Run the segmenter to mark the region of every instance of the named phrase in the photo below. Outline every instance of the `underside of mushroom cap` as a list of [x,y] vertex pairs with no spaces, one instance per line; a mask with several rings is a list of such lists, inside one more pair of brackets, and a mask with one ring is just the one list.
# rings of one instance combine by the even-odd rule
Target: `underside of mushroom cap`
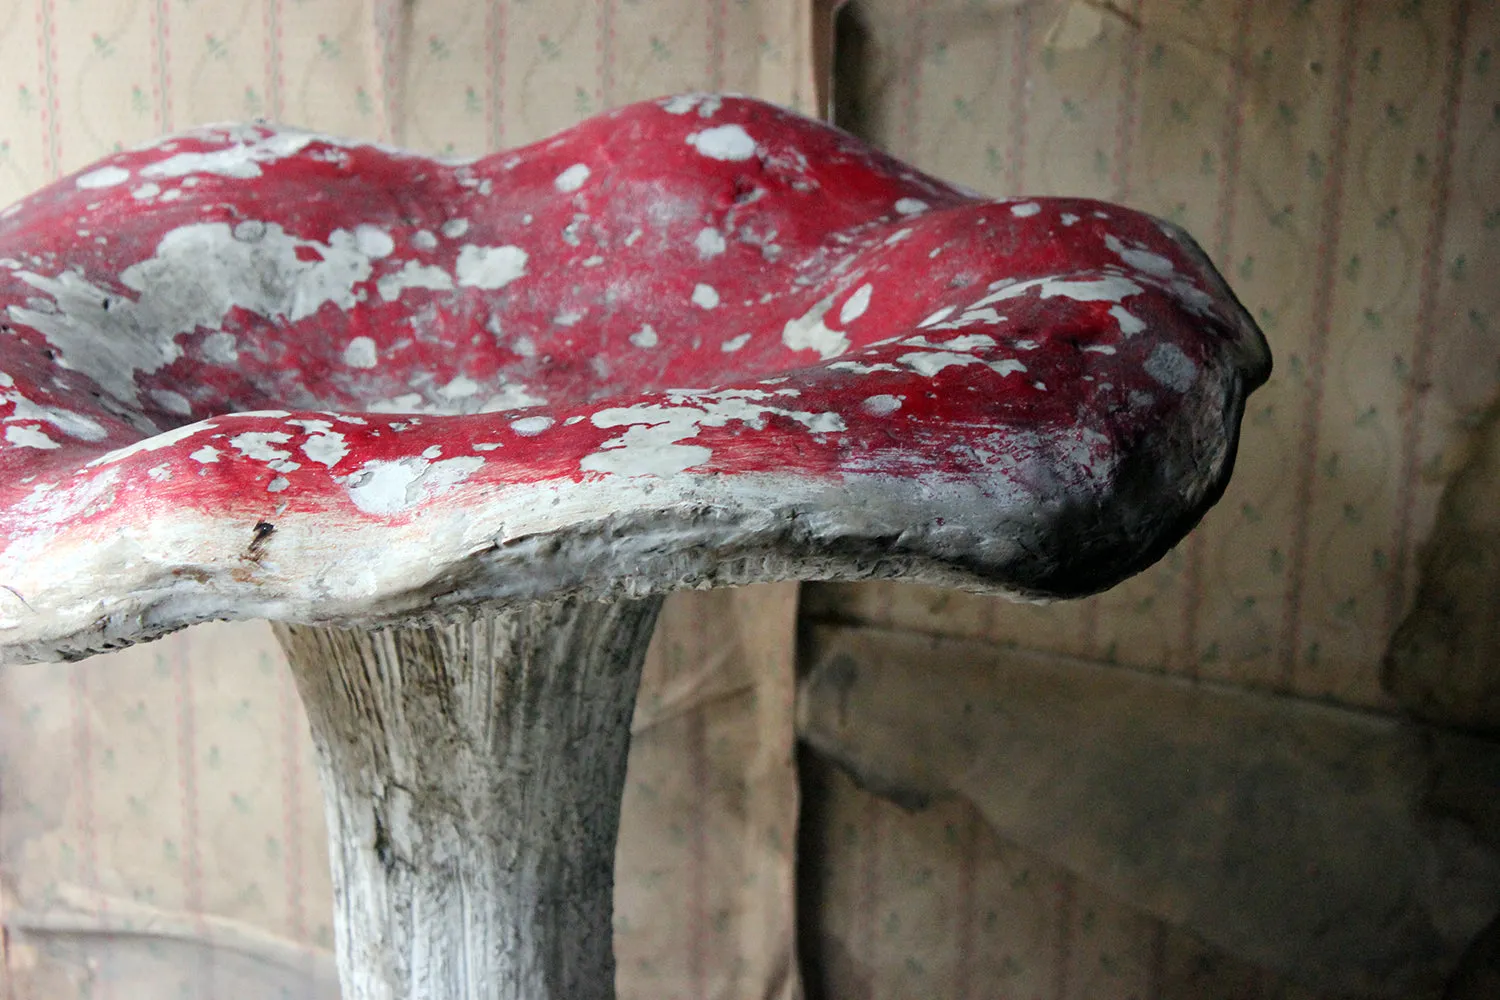
[[268,125],[206,128],[111,157],[0,214],[0,656],[12,660],[83,656],[207,619],[262,617],[316,623],[380,622],[453,604],[583,593],[605,597],[787,578],[899,578],[1033,598],[1083,595],[1109,586],[1161,557],[1219,496],[1230,473],[1244,399],[1270,372],[1263,337],[1197,247],[1178,228],[1125,208],[1079,199],[987,200],[918,173],[839,131],[753,99],[690,95],[625,107],[521,150],[460,163]]

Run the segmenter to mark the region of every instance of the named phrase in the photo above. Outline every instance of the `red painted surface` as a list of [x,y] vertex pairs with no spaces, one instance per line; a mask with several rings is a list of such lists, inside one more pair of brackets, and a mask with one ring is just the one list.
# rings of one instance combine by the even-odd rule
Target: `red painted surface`
[[[424,505],[356,505],[350,493],[385,462],[466,458],[458,502],[505,485],[641,474],[734,476],[769,472],[838,484],[853,476],[990,480],[1000,466],[1026,470],[1026,432],[1071,434],[1102,457],[1140,454],[1158,435],[1188,435],[1185,411],[1228,407],[1226,426],[1237,424],[1240,397],[1264,379],[1270,362],[1259,334],[1188,239],[1153,218],[1116,206],[1066,198],[988,202],[918,173],[832,128],[751,99],[680,98],[626,107],[527,148],[461,165],[269,127],[201,130],[112,157],[40,191],[0,218],[0,417],[0,542],[29,532],[36,512],[103,534],[181,509],[258,518],[274,492],[278,510],[341,512],[343,523],[403,521]],[[685,468],[664,467],[631,434],[703,449]],[[109,496],[73,511],[56,498],[109,470]],[[205,426],[154,442],[152,436],[206,420]],[[678,439],[659,426],[670,418],[686,428]],[[150,449],[104,457],[142,441]]]

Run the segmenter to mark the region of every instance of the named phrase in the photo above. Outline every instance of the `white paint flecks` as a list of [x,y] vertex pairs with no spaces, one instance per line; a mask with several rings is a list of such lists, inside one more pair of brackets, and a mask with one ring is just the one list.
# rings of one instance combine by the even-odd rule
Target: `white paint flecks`
[[162,192],[160,186],[152,182],[148,182],[132,190],[132,198],[138,200],[147,200],[155,197]]
[[918,328],[926,328],[942,322],[955,312],[958,307],[950,305],[941,308],[927,317],[918,324]]
[[1146,323],[1118,304],[1109,310],[1109,314],[1117,320],[1122,334],[1127,337],[1133,336],[1145,330]]
[[741,421],[758,430],[764,428],[766,416],[777,415],[799,422],[811,433],[827,433],[845,430],[844,422],[837,414],[793,411],[756,402],[773,394],[755,390],[715,393],[712,398],[696,399],[697,405],[670,405],[650,404],[602,409],[590,417],[597,428],[628,427],[623,435],[604,441],[599,451],[585,457],[579,465],[582,470],[629,476],[671,476],[707,462],[712,456],[711,448],[679,443],[697,436],[703,427],[721,427],[732,421]]
[[911,197],[903,197],[895,202],[894,208],[901,215],[916,215],[927,211],[930,206],[923,200]]
[[411,242],[414,248],[421,250],[428,251],[435,249],[438,245],[438,241],[436,235],[430,231],[423,229],[415,232],[411,237]]
[[721,108],[722,100],[720,96],[711,94],[686,94],[671,96],[660,105],[668,114],[683,115],[691,112],[696,108],[699,116],[705,118],[712,117]]
[[308,438],[302,445],[300,450],[309,460],[323,465],[331,469],[348,454],[349,448],[343,434],[333,430],[331,422],[314,420],[292,420],[287,423],[303,427],[308,433]]
[[355,244],[359,252],[372,259],[384,258],[394,252],[395,244],[388,232],[376,226],[368,224],[359,224],[354,229]]
[[787,348],[793,350],[812,350],[818,352],[822,360],[829,360],[845,353],[850,348],[850,342],[843,332],[829,329],[823,321],[836,296],[830,295],[819,301],[802,316],[787,322],[783,328],[782,341]]
[[217,331],[205,337],[200,346],[203,357],[213,363],[223,365],[235,364],[238,360],[237,342],[234,335],[224,331]]
[[1013,359],[1005,359],[1003,360],[989,363],[989,367],[998,374],[1002,376],[1013,374],[1025,374],[1027,370],[1026,366],[1017,360]]
[[724,161],[742,161],[750,159],[755,154],[756,146],[754,139],[738,124],[714,127],[689,135],[686,141],[702,155],[709,158]]
[[1035,289],[1041,298],[1064,297],[1082,302],[1097,301],[1119,302],[1127,297],[1142,292],[1141,286],[1122,276],[1110,274],[1096,279],[1078,279],[1046,277],[1004,284],[970,306],[971,310],[1023,295]]
[[654,348],[659,342],[658,332],[649,324],[643,324],[639,330],[629,336],[630,343],[639,348],[646,349]]
[[49,423],[63,433],[81,440],[100,441],[107,435],[104,427],[91,418],[64,409],[38,404],[30,400],[13,388],[13,380],[7,375],[0,373],[0,387],[5,387],[7,391],[0,393],[0,402],[10,402],[13,408],[7,419],[17,421],[33,421]]
[[466,234],[471,226],[467,218],[454,218],[444,222],[441,227],[441,233],[445,238],[454,239],[460,238]]
[[455,271],[459,286],[492,290],[501,288],[524,275],[528,257],[526,251],[516,246],[486,246],[466,245],[461,248],[456,264]]
[[707,227],[700,230],[694,240],[694,244],[700,258],[706,260],[725,252],[727,244],[723,235],[718,229]]
[[1157,277],[1169,277],[1175,273],[1175,267],[1170,259],[1140,247],[1128,245],[1113,235],[1106,235],[1104,240],[1107,248],[1118,256],[1128,265],[1138,270]]
[[128,446],[108,452],[86,463],[86,468],[113,464],[137,454],[148,452],[171,446],[196,434],[213,429],[218,425],[205,421],[179,427],[136,442]]
[[720,298],[716,290],[708,284],[700,283],[695,286],[691,298],[692,303],[702,309],[709,310],[716,308],[720,303]]
[[462,456],[434,462],[417,456],[393,461],[372,460],[345,480],[348,495],[357,509],[371,515],[391,515],[404,512],[462,483],[485,464],[482,456]]
[[1161,384],[1179,393],[1185,393],[1192,385],[1197,377],[1197,365],[1175,344],[1163,342],[1155,347],[1143,366],[1148,375]]
[[181,416],[191,415],[192,409],[190,401],[181,394],[171,390],[163,389],[153,389],[149,393],[152,400],[165,411]]
[[438,396],[446,400],[455,401],[469,398],[478,394],[481,388],[481,384],[463,374],[459,374],[436,390]]
[[570,193],[578,191],[589,178],[591,173],[590,169],[586,164],[579,163],[568,167],[559,174],[554,180],[554,186],[557,191],[563,193]]
[[183,177],[192,174],[210,174],[233,178],[246,179],[262,176],[261,165],[273,163],[300,152],[319,137],[312,133],[284,130],[243,143],[207,152],[184,152],[141,168],[140,173],[144,177],[157,179]]
[[345,364],[353,368],[370,369],[376,367],[378,360],[377,348],[373,339],[367,336],[359,336],[350,340],[342,353],[342,359]]
[[242,432],[231,439],[228,443],[248,459],[265,463],[267,467],[277,472],[290,472],[300,468],[300,463],[291,460],[291,452],[276,446],[290,442],[291,435],[284,432],[257,432]]
[[57,449],[61,446],[39,428],[10,424],[5,428],[5,437],[8,442],[18,447],[24,447],[45,450]]
[[455,286],[452,277],[440,267],[433,265],[423,265],[416,261],[407,260],[400,271],[381,276],[376,283],[378,293],[383,301],[395,301],[407,288],[419,288],[433,290],[450,290]]
[[902,402],[898,397],[888,394],[880,394],[866,398],[861,404],[861,408],[866,412],[876,416],[884,416],[895,412],[901,408]]
[[950,366],[964,366],[983,362],[973,354],[941,351],[934,352],[911,352],[901,355],[897,360],[920,374],[930,378]]
[[738,351],[748,344],[752,336],[748,331],[727,339],[721,343],[720,348],[724,353],[733,353]]
[[541,415],[522,418],[511,422],[510,427],[516,434],[527,437],[538,435],[553,426],[554,422],[553,418]]
[[869,282],[862,285],[845,301],[840,310],[839,319],[842,326],[847,326],[862,316],[868,308],[872,297],[873,287]]
[[[117,281],[137,294],[133,299],[69,269],[51,276],[21,270],[15,274],[51,298],[54,308],[8,307],[10,318],[39,332],[61,353],[61,364],[93,379],[110,397],[134,405],[139,401],[134,376],[156,372],[182,355],[176,338],[199,329],[215,330],[236,307],[262,317],[300,321],[327,305],[346,310],[355,306],[354,286],[371,276],[371,258],[359,249],[354,234],[336,229],[325,244],[292,237],[278,224],[268,223],[255,241],[236,240],[228,223],[197,223],[173,229],[162,238],[153,256],[123,269]],[[303,248],[315,251],[307,261],[298,256]]]
[[1019,218],[1028,218],[1037,215],[1040,211],[1040,205],[1034,202],[1027,202],[1012,206],[1011,211],[1012,215]]
[[75,183],[78,189],[95,189],[111,187],[128,181],[131,175],[129,170],[116,166],[105,166],[81,175],[77,177]]
[[210,464],[217,463],[221,452],[216,448],[211,445],[204,445],[188,455],[190,458],[202,464]]
[[1060,216],[1060,221],[1063,226],[1069,227],[1075,224],[1080,220],[1078,215],[1071,213],[1062,213]]

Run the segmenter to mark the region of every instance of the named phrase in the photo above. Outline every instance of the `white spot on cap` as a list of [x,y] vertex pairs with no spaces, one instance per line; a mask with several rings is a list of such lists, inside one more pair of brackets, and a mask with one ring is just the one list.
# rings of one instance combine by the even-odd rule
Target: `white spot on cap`
[[25,427],[13,424],[7,426],[5,432],[5,439],[15,446],[46,450],[60,448],[59,444],[51,439],[39,428]]
[[154,197],[162,192],[158,184],[149,182],[131,190],[132,198],[139,200],[146,200]]
[[813,350],[818,352],[823,360],[829,360],[843,354],[850,346],[850,340],[840,331],[829,329],[823,322],[824,317],[831,306],[834,296],[828,296],[817,303],[802,316],[787,322],[783,328],[782,339],[783,345],[792,350]]
[[210,445],[204,445],[190,454],[190,458],[202,464],[210,464],[217,463],[221,452],[217,449]]
[[721,351],[728,353],[734,353],[741,349],[748,343],[751,338],[751,333],[745,332],[723,341],[720,346]]
[[373,259],[378,259],[387,256],[394,251],[394,242],[389,234],[378,227],[367,224],[361,224],[354,228],[355,246],[360,252]]
[[586,164],[579,163],[571,166],[563,171],[555,178],[554,183],[556,190],[563,193],[569,193],[579,190],[588,179],[591,173],[590,169]]
[[116,166],[105,166],[81,175],[76,180],[76,187],[82,189],[95,189],[115,186],[128,180],[131,175],[129,170]]
[[756,146],[752,137],[740,125],[724,125],[694,133],[688,136],[686,141],[702,155],[709,158],[724,161],[746,161],[754,155]]
[[942,308],[933,313],[919,323],[917,328],[924,328],[932,326],[945,320],[955,311],[957,307],[950,305]]
[[1060,216],[1060,221],[1063,226],[1072,226],[1080,220],[1078,215],[1071,213],[1062,213]]
[[349,496],[356,507],[365,513],[383,515],[399,513],[461,483],[484,465],[484,459],[479,456],[463,456],[434,462],[416,456],[394,461],[373,460],[347,479]]
[[441,228],[442,235],[447,238],[454,239],[460,238],[467,233],[470,227],[469,219],[464,218],[456,218],[445,221]]
[[460,251],[455,268],[458,284],[467,287],[474,287],[491,290],[501,288],[525,274],[525,268],[528,258],[527,252],[516,246],[486,246],[465,245]]
[[929,206],[926,202],[916,198],[906,197],[898,200],[895,204],[895,210],[902,215],[912,215],[919,214],[928,210]]
[[858,288],[843,304],[839,312],[840,325],[846,326],[863,315],[867,309],[871,300],[873,289],[872,284],[866,283]]
[[511,430],[521,436],[535,436],[550,428],[554,423],[553,418],[546,416],[533,416],[518,419],[510,423]]
[[1146,323],[1120,305],[1110,307],[1109,314],[1117,320],[1122,334],[1129,337],[1142,332],[1146,327]]
[[888,415],[900,409],[902,404],[900,399],[895,396],[887,394],[882,394],[869,397],[862,402],[861,408],[872,415],[881,416]]
[[378,360],[376,345],[372,338],[365,336],[359,336],[350,340],[343,351],[342,358],[345,364],[351,367],[366,369],[374,368]]
[[690,300],[696,305],[706,310],[715,309],[720,303],[720,298],[716,290],[710,285],[699,283],[695,287]]
[[1159,383],[1179,393],[1186,392],[1197,378],[1197,366],[1179,347],[1170,343],[1160,343],[1155,347],[1143,366],[1146,372]]
[[1026,202],[1012,207],[1011,212],[1013,216],[1021,218],[1027,218],[1037,215],[1040,211],[1040,205],[1034,202]]
[[164,410],[171,413],[182,416],[191,415],[192,411],[191,405],[187,398],[175,391],[163,389],[152,389],[149,394],[154,402]]
[[644,324],[638,331],[630,335],[629,340],[634,346],[645,349],[656,347],[659,341],[658,333],[648,324]]
[[412,235],[411,240],[413,246],[421,250],[429,250],[434,249],[437,245],[437,238],[430,230],[419,230]]
[[726,242],[722,234],[716,228],[708,227],[703,229],[697,234],[694,243],[700,259],[708,259],[723,253],[726,248]]

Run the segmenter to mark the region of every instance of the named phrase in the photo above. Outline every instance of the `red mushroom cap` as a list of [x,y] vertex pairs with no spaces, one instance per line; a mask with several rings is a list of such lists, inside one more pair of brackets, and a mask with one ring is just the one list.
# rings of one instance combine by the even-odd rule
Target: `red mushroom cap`
[[1157,559],[1215,502],[1229,475],[1245,396],[1269,375],[1262,335],[1196,246],[1176,227],[1120,206],[1070,199],[987,200],[916,172],[837,130],[754,99],[691,95],[626,107],[519,150],[460,163],[268,125],[205,128],[102,160],[0,214],[0,657],[77,657],[207,619],[263,617],[309,622],[378,621],[444,604],[581,592],[603,596],[784,578],[894,577],[1040,598],[1101,590]]

